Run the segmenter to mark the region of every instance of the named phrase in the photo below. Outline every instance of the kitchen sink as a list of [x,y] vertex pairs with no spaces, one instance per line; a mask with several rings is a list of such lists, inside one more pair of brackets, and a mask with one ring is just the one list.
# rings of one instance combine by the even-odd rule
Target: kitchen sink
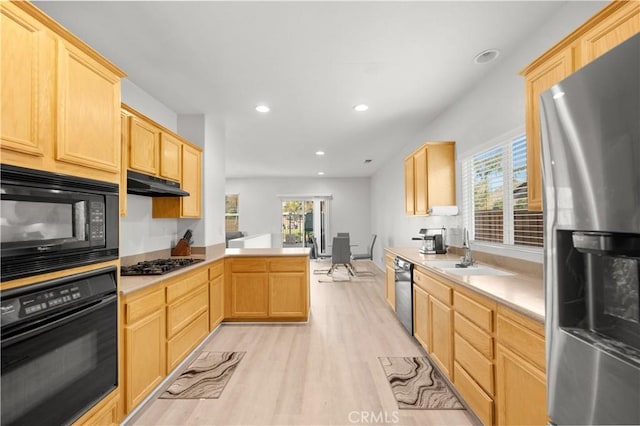
[[487,275],[504,276],[515,275],[509,272],[483,265],[481,266],[475,265],[464,268],[455,267],[461,262],[458,260],[443,260],[439,261],[433,260],[435,261],[426,261],[422,263],[426,266],[440,269],[452,274],[461,275]]

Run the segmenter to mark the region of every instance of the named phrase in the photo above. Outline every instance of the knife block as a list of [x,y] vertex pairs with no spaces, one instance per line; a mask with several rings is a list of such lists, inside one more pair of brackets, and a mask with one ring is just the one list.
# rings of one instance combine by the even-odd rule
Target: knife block
[[188,241],[183,238],[178,241],[178,242],[175,247],[171,249],[171,256],[190,256],[191,254],[191,248]]

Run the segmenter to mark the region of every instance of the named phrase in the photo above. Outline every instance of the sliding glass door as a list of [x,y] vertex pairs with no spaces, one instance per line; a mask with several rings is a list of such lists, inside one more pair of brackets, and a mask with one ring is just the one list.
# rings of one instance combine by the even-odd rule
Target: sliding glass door
[[317,240],[319,251],[325,253],[328,246],[329,224],[329,200],[324,197],[312,197],[310,198],[291,198],[282,200],[281,218],[282,236],[282,247],[311,247],[313,236]]

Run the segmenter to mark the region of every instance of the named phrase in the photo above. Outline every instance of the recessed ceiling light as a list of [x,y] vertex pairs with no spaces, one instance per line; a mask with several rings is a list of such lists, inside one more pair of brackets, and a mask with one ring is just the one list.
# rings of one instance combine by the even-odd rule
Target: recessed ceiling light
[[356,111],[361,112],[367,111],[369,109],[368,105],[362,104],[357,104],[359,105],[356,105],[352,108]]
[[483,51],[479,53],[474,57],[473,62],[477,64],[483,64],[488,63],[493,61],[499,56],[500,52],[499,50],[495,49],[489,49]]
[[325,173],[326,172],[320,171],[317,173],[319,176],[323,176]]
[[325,154],[325,152],[320,150],[318,151],[317,152],[316,150],[315,155],[320,156],[324,156]]
[[255,107],[256,111],[263,113],[266,113],[270,111],[270,109],[268,106],[264,105],[259,105]]

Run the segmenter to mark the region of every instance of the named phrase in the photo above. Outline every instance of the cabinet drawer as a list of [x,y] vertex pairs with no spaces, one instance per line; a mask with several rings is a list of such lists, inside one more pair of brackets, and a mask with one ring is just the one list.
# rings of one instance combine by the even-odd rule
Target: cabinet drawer
[[522,356],[534,364],[543,371],[546,371],[545,362],[545,342],[543,337],[513,320],[502,315],[498,315],[497,326],[497,337],[499,342]]
[[493,331],[493,311],[491,308],[487,307],[456,291],[454,294],[454,304],[456,311],[460,313],[477,325],[486,331],[491,332]]
[[493,338],[488,334],[474,324],[463,316],[456,312],[454,316],[455,318],[455,332],[461,336],[485,357],[489,359],[493,359],[494,350],[493,349]]
[[415,283],[432,296],[449,306],[452,304],[452,288],[434,279],[418,270],[414,270],[413,278]]
[[304,272],[306,266],[307,258],[286,257],[282,258],[276,259],[271,259],[269,267],[270,272]]
[[231,272],[267,272],[268,261],[264,258],[235,258],[231,260]]
[[125,321],[127,324],[131,324],[145,317],[149,313],[159,309],[164,306],[165,300],[163,290],[158,288],[158,290],[129,302],[125,302]]
[[489,395],[494,395],[494,374],[493,363],[472,347],[466,340],[456,333],[454,344],[454,354],[455,361],[461,365]]
[[199,269],[179,276],[171,280],[171,281],[167,286],[167,303],[171,303],[175,300],[191,292],[199,286],[208,282],[208,268],[199,268]]
[[171,372],[208,334],[208,316],[206,312],[201,315],[184,329],[167,342],[167,372]]
[[203,313],[208,311],[208,284],[204,283],[191,294],[167,306],[167,337],[170,338],[192,321],[196,317]]
[[491,397],[489,397],[457,362],[454,362],[454,383],[456,388],[470,407],[485,425],[490,425],[494,424],[494,403]]
[[209,280],[212,280],[217,277],[223,274],[224,272],[224,260],[214,262],[212,265],[209,266]]

